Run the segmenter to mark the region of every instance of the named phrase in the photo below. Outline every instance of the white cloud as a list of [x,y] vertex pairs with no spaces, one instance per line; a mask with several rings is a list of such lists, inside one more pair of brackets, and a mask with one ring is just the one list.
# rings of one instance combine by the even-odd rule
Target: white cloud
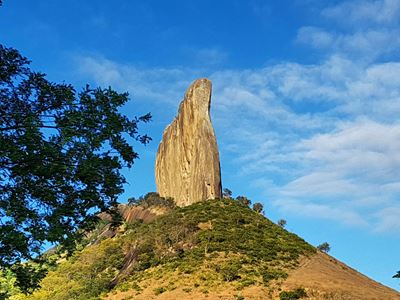
[[321,11],[321,15],[325,22],[333,21],[334,25],[327,28],[315,26],[303,26],[298,30],[297,41],[318,50],[322,53],[329,55],[338,54],[345,57],[370,63],[379,58],[383,58],[387,59],[387,55],[398,55],[398,49],[400,46],[400,0],[355,0],[351,1],[344,1],[334,6],[328,7]]
[[375,28],[363,30],[358,29],[353,32],[329,32],[324,29],[316,27],[303,27],[299,29],[297,36],[297,41],[330,54],[334,53],[349,57],[353,59],[361,60],[369,62],[381,56],[397,52],[398,48],[400,45],[400,30],[397,28],[393,29],[387,28]]
[[[82,73],[102,85],[109,85],[132,92],[136,100],[159,101],[176,105],[190,81],[207,73],[213,81],[213,100],[212,111],[224,165],[240,170],[238,176],[249,178],[257,188],[263,189],[278,209],[311,217],[323,218],[355,226],[364,226],[378,230],[400,232],[399,210],[400,180],[400,125],[398,118],[400,111],[400,62],[388,57],[382,62],[376,58],[391,53],[400,46],[400,28],[396,27],[399,1],[351,1],[323,10],[322,15],[331,19],[347,18],[346,22],[358,25],[339,32],[329,31],[321,27],[304,27],[299,30],[297,40],[318,49],[327,55],[322,61],[306,64],[286,61],[260,68],[241,70],[227,69],[223,70],[175,68],[146,68],[117,63],[101,57],[79,56],[76,61]],[[198,55],[219,59],[219,52],[210,50]]]
[[359,214],[353,211],[345,209],[341,209],[328,205],[295,201],[291,199],[282,199],[279,201],[275,201],[275,205],[281,209],[285,212],[290,213],[296,213],[296,214],[319,219],[326,219],[352,226],[357,226],[368,227],[368,224],[363,217]]
[[323,16],[337,20],[337,21],[349,24],[362,25],[370,24],[389,25],[400,21],[400,0],[357,0],[355,1],[345,1],[335,6],[326,8],[322,12]]
[[325,49],[332,46],[333,45],[335,41],[335,37],[330,33],[317,27],[305,26],[306,27],[301,27],[298,31],[297,37],[297,41],[302,43],[307,44],[315,48],[320,48]]
[[400,232],[400,207],[397,203],[397,205],[386,207],[378,212],[375,216],[378,221],[378,226],[375,227],[374,230],[379,233],[386,232],[392,232],[396,233]]
[[142,68],[131,65],[120,64],[103,57],[77,55],[74,59],[77,66],[80,76],[87,76],[91,78],[98,84],[102,86],[107,86],[111,85],[115,88],[130,92],[135,97],[160,101],[165,102],[172,102],[182,96],[183,92],[192,78],[199,76],[194,72],[180,68]]
[[212,65],[217,65],[223,62],[227,59],[228,55],[227,53],[217,48],[201,48],[203,49],[194,50],[195,56],[197,63],[209,66]]

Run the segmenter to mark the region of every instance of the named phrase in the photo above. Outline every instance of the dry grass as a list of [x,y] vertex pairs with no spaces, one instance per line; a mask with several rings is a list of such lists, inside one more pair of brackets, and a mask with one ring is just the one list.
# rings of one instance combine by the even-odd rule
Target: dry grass
[[[303,258],[298,268],[290,272],[287,280],[267,287],[259,283],[239,290],[237,282],[223,282],[212,278],[213,274],[207,274],[207,268],[192,274],[162,273],[158,270],[149,271],[148,278],[140,282],[141,291],[133,289],[111,293],[104,299],[111,300],[145,300],[149,299],[166,300],[237,300],[239,296],[243,296],[245,300],[258,300],[279,299],[279,292],[285,290],[292,290],[301,286],[307,291],[308,299],[323,300],[400,300],[400,293],[374,281],[328,255],[322,252],[308,258]],[[210,277],[209,282],[203,282],[199,279],[202,274]],[[156,290],[162,287],[164,292],[157,294]],[[154,276],[151,272],[159,275]]]
[[300,286],[306,288],[311,299],[333,299],[337,300],[341,299],[356,300],[400,300],[400,293],[374,281],[332,257],[323,253],[318,254],[303,260],[297,269],[289,273],[289,278],[282,284],[282,289],[286,290],[290,290]]

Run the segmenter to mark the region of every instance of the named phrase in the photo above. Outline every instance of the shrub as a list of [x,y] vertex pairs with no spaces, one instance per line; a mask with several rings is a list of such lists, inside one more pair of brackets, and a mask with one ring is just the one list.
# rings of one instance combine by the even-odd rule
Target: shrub
[[221,265],[222,266],[217,266],[216,271],[221,274],[224,281],[226,281],[230,282],[235,280],[240,279],[239,270],[240,272],[241,266],[238,262],[228,262]]
[[239,281],[239,286],[238,288],[240,289],[256,284],[256,280],[248,278],[244,278]]
[[283,219],[279,219],[281,220],[278,220],[277,224],[281,227],[284,228],[286,226],[287,222],[287,221]]
[[292,291],[284,291],[279,294],[279,296],[280,300],[292,300],[299,299],[307,297],[307,294],[304,288],[298,288]]
[[155,289],[154,290],[154,294],[157,295],[164,293],[166,290],[167,289],[163,287],[159,287]]
[[288,274],[285,272],[279,269],[276,269],[266,268],[261,272],[262,278],[264,283],[267,284],[272,280],[276,280],[281,278],[283,279],[287,278]]
[[131,205],[139,205],[145,208],[148,208],[152,206],[160,206],[164,207],[171,208],[171,209],[175,207],[175,203],[173,199],[173,198],[170,197],[166,198],[159,196],[159,194],[155,192],[150,192],[145,195],[146,196],[141,196],[140,198],[136,199],[133,197],[128,199],[128,204]]
[[330,251],[330,247],[329,243],[325,242],[317,246],[317,249],[323,252],[328,253]]
[[232,191],[227,188],[224,188],[222,192],[223,199],[224,198],[231,198],[232,196]]
[[251,204],[251,200],[244,196],[238,196],[237,198],[236,196],[236,201],[237,201],[241,204],[245,206],[250,206]]
[[69,260],[59,265],[56,271],[51,271],[41,284],[43,288],[33,293],[34,294],[26,299],[50,299],[54,300],[75,299],[83,300],[96,298],[103,292],[109,291],[110,283],[122,266],[124,256],[122,251],[120,242],[113,239],[107,239],[98,244],[86,248],[81,252],[76,254]]
[[261,213],[263,209],[263,205],[260,203],[254,203],[253,208],[253,210],[257,212],[257,213]]

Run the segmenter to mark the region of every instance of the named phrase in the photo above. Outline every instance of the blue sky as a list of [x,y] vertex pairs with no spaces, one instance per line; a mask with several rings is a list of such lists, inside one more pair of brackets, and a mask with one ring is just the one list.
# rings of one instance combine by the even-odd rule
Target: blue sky
[[288,221],[287,228],[315,245],[328,241],[331,245],[331,254],[374,279],[399,290],[399,281],[391,278],[400,267],[400,121],[400,0],[353,0],[345,1],[307,0],[153,1],[5,0],[0,12],[0,42],[19,50],[32,61],[33,68],[45,72],[51,80],[69,82],[80,88],[87,83],[112,87],[120,91],[129,91],[132,99],[122,110],[130,116],[152,112],[154,121],[140,129],[155,139],[147,147],[136,145],[140,158],[132,169],[124,171],[129,182],[120,201],[155,190],[154,175],[155,154],[164,128],[173,118],[187,86],[196,78],[209,77],[213,83],[212,117],[220,150],[223,186],[231,189],[235,196],[241,194],[264,204],[266,216],[275,221],[282,217]]

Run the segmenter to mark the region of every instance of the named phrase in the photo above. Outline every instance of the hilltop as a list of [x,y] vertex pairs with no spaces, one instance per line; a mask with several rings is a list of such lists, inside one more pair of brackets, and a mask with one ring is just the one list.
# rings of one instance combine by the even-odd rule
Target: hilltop
[[[222,199],[201,202],[182,208],[168,208],[163,215],[145,220],[132,218],[114,231],[109,226],[106,219],[100,222],[97,229],[89,235],[85,247],[81,247],[70,259],[60,261],[57,267],[50,271],[42,283],[42,288],[32,295],[17,299],[50,299],[54,300],[69,299],[241,299],[339,299],[400,299],[399,293],[375,282],[331,257],[319,251],[296,235],[275,224],[260,214],[239,202],[231,199]],[[132,207],[131,210],[158,210],[154,207]]]

